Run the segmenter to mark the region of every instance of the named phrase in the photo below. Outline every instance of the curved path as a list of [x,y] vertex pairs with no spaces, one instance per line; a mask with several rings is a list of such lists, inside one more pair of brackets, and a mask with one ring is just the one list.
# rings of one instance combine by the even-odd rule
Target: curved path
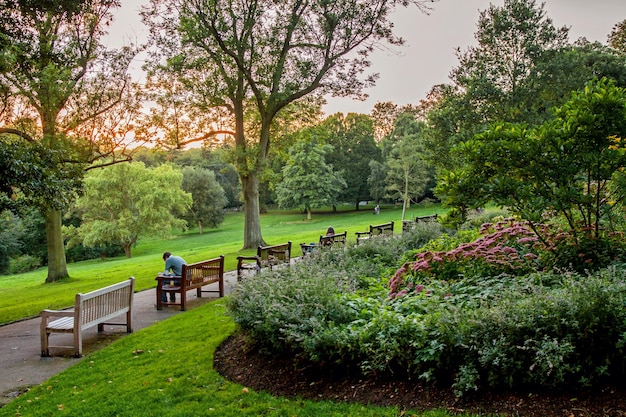
[[[69,356],[63,356],[64,352],[57,348],[52,351],[56,356],[45,358],[40,357],[40,318],[38,317],[0,326],[0,407],[7,403],[30,387],[42,383],[63,370],[75,364],[82,359]],[[154,288],[135,293],[133,303],[133,330],[137,331],[159,321],[181,313],[179,306],[167,307],[160,311],[156,310],[156,291]],[[83,351],[85,355],[102,348],[118,338],[126,334],[124,326],[105,326],[104,333],[98,334],[96,326],[84,332],[83,341]],[[196,291],[189,291],[187,295],[187,308],[190,309],[215,299],[215,297],[205,295],[201,298],[196,298]],[[230,271],[224,273],[225,283],[225,293],[229,294],[236,281],[236,271]],[[53,334],[53,343],[71,345],[73,336],[69,334]],[[210,290],[213,285],[217,290],[217,284],[211,284],[205,287]],[[64,354],[71,355],[71,349]],[[62,338],[67,338],[67,342],[63,341]]]

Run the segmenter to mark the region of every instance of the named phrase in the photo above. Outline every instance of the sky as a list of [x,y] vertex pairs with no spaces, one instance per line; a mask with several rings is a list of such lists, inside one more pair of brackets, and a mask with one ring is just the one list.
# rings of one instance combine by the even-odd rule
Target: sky
[[[456,47],[463,51],[475,44],[475,34],[480,11],[486,10],[492,4],[499,7],[504,4],[504,0],[438,0],[432,4],[432,10],[428,16],[413,7],[399,9],[392,17],[397,35],[405,39],[406,45],[393,51],[380,49],[370,56],[372,64],[368,73],[378,73],[379,77],[376,86],[365,90],[369,97],[365,102],[348,98],[327,98],[328,103],[323,110],[327,114],[355,112],[369,114],[376,103],[390,101],[398,105],[416,104],[423,99],[434,85],[449,82],[448,74],[459,64],[455,53]],[[626,19],[626,0],[546,0],[537,4],[544,3],[547,15],[556,27],[569,27],[570,42],[581,37],[606,44],[607,37],[616,23]],[[148,31],[141,22],[138,13],[140,7],[147,0],[122,0],[123,7],[116,13],[115,21],[110,30],[110,46],[116,47],[129,40],[145,40]],[[142,63],[136,61],[134,67],[137,72]]]

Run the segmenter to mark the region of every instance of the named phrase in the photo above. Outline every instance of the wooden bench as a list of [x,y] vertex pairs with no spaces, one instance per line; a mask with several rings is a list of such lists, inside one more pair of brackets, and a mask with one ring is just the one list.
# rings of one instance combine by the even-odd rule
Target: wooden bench
[[347,238],[347,231],[338,234],[326,235],[321,235],[319,239],[319,244],[309,244],[301,243],[300,245],[302,252],[303,256],[307,255],[319,247],[326,247],[336,245],[334,244],[345,246]]
[[368,239],[373,236],[380,235],[393,235],[394,222],[390,220],[390,222],[382,224],[376,225],[369,225],[369,231],[365,232],[356,232],[357,245],[363,241]]
[[266,246],[258,246],[256,255],[252,256],[238,256],[237,273],[237,279],[240,280],[243,276],[243,271],[253,271],[257,272],[266,267],[272,268],[274,266],[282,264],[289,265],[291,258],[291,253],[292,241],[286,242],[288,243]]
[[422,216],[418,216],[413,220],[403,220],[402,225],[402,232],[406,232],[412,229],[416,224],[421,223],[425,223],[436,222],[438,219],[438,214],[434,214],[432,215]]
[[[103,331],[103,325],[125,325],[128,333],[132,332],[132,310],[135,278],[132,277],[125,281],[102,288],[85,294],[80,293],[76,294],[73,310],[43,310],[40,314],[42,319],[40,328],[41,334],[41,357],[49,356],[49,347],[73,348],[75,357],[82,357],[82,331],[97,325],[99,333]],[[50,346],[49,341],[50,333],[73,333],[73,346]],[[125,313],[126,323],[111,323],[106,321]]]
[[[187,295],[187,291],[195,289],[197,297],[201,299],[202,293],[218,293],[220,298],[224,296],[224,255],[219,257],[182,266],[182,277],[161,275],[155,277],[158,282],[156,294],[157,300],[157,310],[162,310],[163,306],[174,305],[179,305],[182,311],[186,311]],[[180,302],[166,302],[162,301],[162,295],[171,293],[176,293],[180,294]],[[203,290],[201,287],[218,282],[218,290]],[[179,281],[177,286],[171,281]]]

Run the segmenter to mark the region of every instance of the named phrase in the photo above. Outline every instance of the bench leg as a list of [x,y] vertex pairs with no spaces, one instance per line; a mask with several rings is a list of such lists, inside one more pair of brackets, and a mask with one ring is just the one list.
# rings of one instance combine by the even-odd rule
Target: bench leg
[[75,328],[74,333],[74,342],[75,354],[74,356],[78,358],[82,356],[82,333],[80,329]]
[[219,295],[220,297],[224,297],[224,281],[222,277],[219,281]]
[[182,289],[180,294],[181,300],[181,311],[185,311],[186,309],[186,291],[182,291]]
[[157,310],[162,310],[163,306],[162,305],[162,290],[161,285],[157,285],[156,294],[157,301],[156,306],[157,304]]
[[49,342],[49,333],[43,328],[41,334],[41,357],[50,357],[48,344]]

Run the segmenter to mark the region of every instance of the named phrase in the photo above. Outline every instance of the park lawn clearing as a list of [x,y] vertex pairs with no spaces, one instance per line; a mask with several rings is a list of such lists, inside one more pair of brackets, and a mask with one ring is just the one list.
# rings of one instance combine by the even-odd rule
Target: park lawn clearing
[[74,365],[24,394],[0,409],[0,416],[45,416],[56,415],[79,416],[213,416],[398,416],[445,417],[450,415],[446,411],[410,412],[393,407],[375,407],[367,405],[305,400],[294,398],[279,398],[227,381],[213,369],[214,352],[221,342],[235,330],[235,322],[226,314],[225,299],[220,299],[175,316],[122,338],[102,350],[85,357]]
[[[242,251],[244,220],[243,213],[229,213],[218,229],[206,229],[202,236],[195,230],[181,232],[167,239],[143,239],[133,250],[131,259],[123,257],[97,259],[67,264],[71,278],[54,283],[44,283],[47,272],[46,267],[27,273],[0,277],[0,325],[37,316],[42,309],[62,309],[73,305],[75,293],[86,293],[124,280],[132,276],[136,277],[135,287],[137,291],[155,287],[155,274],[163,269],[162,253],[166,250],[183,257],[188,262],[196,262],[225,255],[225,271],[236,270],[237,256],[256,253],[251,249]],[[402,208],[384,207],[376,217],[368,207],[358,211],[341,211],[347,207],[341,207],[338,212],[315,213],[312,221],[305,221],[306,213],[273,210],[260,216],[264,238],[270,244],[279,244],[292,240],[294,256],[298,255],[300,243],[317,242],[328,226],[334,226],[338,232],[348,231],[348,240],[354,240],[355,232],[367,229],[369,225],[399,219]],[[407,214],[407,218],[444,211],[438,206],[428,207],[416,207]],[[401,224],[397,224],[395,233],[401,233]]]

